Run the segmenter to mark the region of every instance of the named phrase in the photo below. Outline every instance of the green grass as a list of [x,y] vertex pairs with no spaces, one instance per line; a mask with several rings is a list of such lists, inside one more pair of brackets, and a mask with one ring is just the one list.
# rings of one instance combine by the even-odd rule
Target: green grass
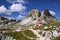
[[43,32],[39,32],[40,36],[42,33]]
[[25,30],[23,33],[26,35],[30,37],[36,38],[36,37],[33,32],[29,30]]
[[60,36],[58,37],[57,37],[54,39],[52,40],[60,40]]
[[[21,40],[36,40],[34,39],[30,39],[26,37],[21,33],[23,32],[11,32],[3,34],[6,36],[10,36],[14,38],[14,39]],[[29,30],[27,30],[23,31],[24,34],[29,37],[36,38],[36,37],[33,32]]]
[[37,26],[33,29],[36,30],[38,29],[43,30],[45,28],[42,26],[39,27]]
[[[9,33],[5,33],[4,35],[13,37],[14,39],[19,40],[32,40],[28,38],[27,38],[20,32],[11,32]],[[30,33],[30,35],[31,35],[31,34]]]

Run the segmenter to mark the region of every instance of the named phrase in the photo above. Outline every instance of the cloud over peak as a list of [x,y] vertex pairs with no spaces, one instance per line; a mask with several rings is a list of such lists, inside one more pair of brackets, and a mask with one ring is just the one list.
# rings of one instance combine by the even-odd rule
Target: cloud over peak
[[48,11],[52,14],[51,15],[55,16],[56,14],[56,12],[50,10]]

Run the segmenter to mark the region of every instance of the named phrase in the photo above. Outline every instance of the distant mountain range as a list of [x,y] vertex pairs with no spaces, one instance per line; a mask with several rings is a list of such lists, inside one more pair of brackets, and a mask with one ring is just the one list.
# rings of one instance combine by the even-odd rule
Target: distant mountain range
[[9,23],[15,22],[17,21],[12,19],[10,20],[2,16],[0,16],[0,27],[4,27],[5,25]]

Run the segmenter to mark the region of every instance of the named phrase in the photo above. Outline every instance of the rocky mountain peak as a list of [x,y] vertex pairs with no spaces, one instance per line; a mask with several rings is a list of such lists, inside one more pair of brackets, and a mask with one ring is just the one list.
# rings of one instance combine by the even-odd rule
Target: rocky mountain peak
[[33,9],[33,10],[29,12],[28,17],[38,18],[42,15],[41,14],[38,9]]
[[50,10],[46,9],[44,11],[44,15],[47,16],[52,16],[49,11]]
[[0,16],[0,20],[8,20],[8,19],[2,16]]

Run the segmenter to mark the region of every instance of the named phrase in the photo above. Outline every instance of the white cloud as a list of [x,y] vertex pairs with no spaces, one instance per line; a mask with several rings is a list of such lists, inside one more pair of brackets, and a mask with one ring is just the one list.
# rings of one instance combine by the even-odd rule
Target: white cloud
[[3,4],[1,7],[0,5],[0,14],[6,14],[10,15],[11,13],[11,11],[7,9]]
[[21,12],[25,10],[27,8],[21,4],[12,4],[10,8],[11,11],[15,12],[16,11]]
[[6,9],[4,5],[0,6],[0,13],[5,12],[6,12],[7,9]]
[[50,13],[52,13],[50,14],[54,16],[55,14],[56,16],[56,12],[49,10]]
[[26,7],[27,6],[23,6],[22,4],[13,4],[9,7],[9,11],[4,5],[0,6],[0,14],[4,13],[10,15],[13,13],[11,12],[16,12],[23,13],[25,11]]
[[12,17],[4,17],[10,20],[13,19],[19,20],[23,20],[25,17],[26,16],[18,15],[16,18]]
[[13,17],[4,17],[10,20],[12,19],[16,19]]
[[7,0],[8,2],[13,3],[18,3],[16,2],[21,3],[25,3],[25,0]]
[[[0,6],[0,14],[6,14],[11,15],[13,11],[14,12],[25,13],[26,13],[25,10],[26,10],[26,6],[23,6],[23,5],[25,2],[25,0],[6,0],[11,3],[12,3],[11,7],[10,5],[8,10],[4,5]],[[12,19],[24,19],[25,16],[23,16],[19,15],[17,18],[11,17],[7,17],[5,18]],[[16,3],[17,1],[18,3],[19,4]],[[6,3],[6,5],[7,5],[7,4]]]
[[25,18],[25,16],[19,15],[18,15],[16,19],[19,20],[21,20]]

